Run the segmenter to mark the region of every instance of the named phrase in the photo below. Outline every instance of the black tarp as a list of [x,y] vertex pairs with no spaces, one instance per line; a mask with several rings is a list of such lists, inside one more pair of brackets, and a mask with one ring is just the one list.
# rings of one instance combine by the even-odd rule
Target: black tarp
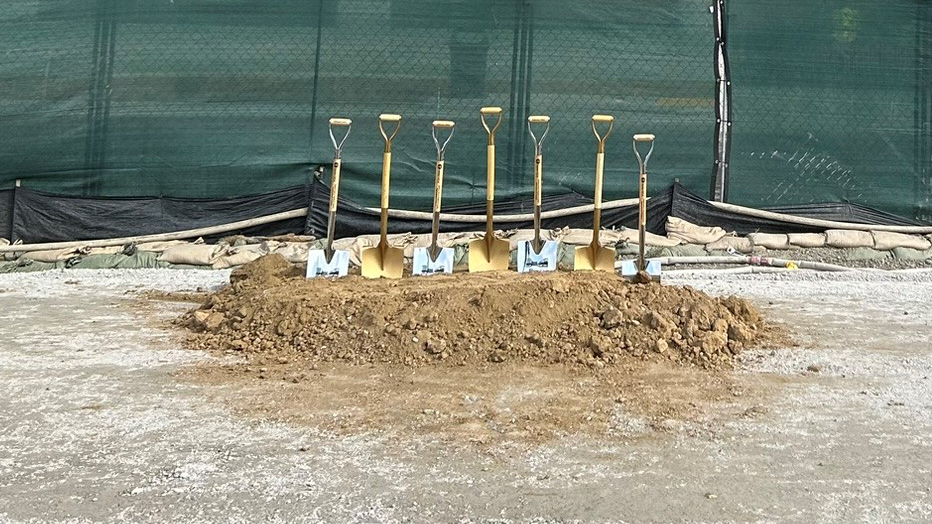
[[[308,200],[306,186],[297,186],[259,195],[222,199],[131,198],[93,198],[65,196],[21,188],[16,191],[15,206],[12,218],[13,237],[27,243],[103,239],[178,231],[234,222],[305,207]],[[250,228],[238,232],[249,235],[274,235],[303,231],[304,217]]]
[[10,239],[12,235],[11,233],[14,195],[14,190],[0,190],[0,238]]
[[[671,215],[703,226],[716,226],[742,235],[755,232],[775,233],[820,232],[826,229],[747,216],[720,209],[678,183],[652,195],[648,204],[647,231],[662,235],[666,234],[666,218]],[[816,204],[794,207],[800,215],[816,219],[874,224],[919,225],[923,224],[862,206],[843,204]],[[336,229],[336,237],[345,237],[376,233],[379,229],[378,215],[349,200],[340,198]],[[306,233],[321,237],[326,231],[329,190],[321,181],[316,181],[311,192],[311,211],[308,215]],[[602,211],[602,227],[637,227],[638,206],[632,205]],[[585,228],[592,226],[592,213],[581,213],[562,217],[542,220],[542,227],[548,229],[564,227]],[[543,199],[542,206],[544,211],[580,206],[593,203],[591,199],[579,194],[571,193]],[[391,219],[389,229],[391,233],[430,233],[432,223],[427,220],[409,220]],[[495,204],[496,215],[523,214],[533,211],[529,201],[508,201]],[[477,231],[484,229],[484,223],[441,222],[441,230],[447,232]],[[485,211],[484,204],[444,208],[444,213],[483,215]],[[522,222],[496,222],[497,229],[533,228],[533,223],[529,220]]]
[[[302,233],[320,237],[326,233],[329,187],[315,177],[310,184],[253,196],[221,199],[131,198],[95,198],[64,196],[20,188],[15,191],[0,191],[0,219],[11,215],[13,238],[28,243],[100,239],[177,231],[228,223],[308,207],[308,216],[223,234],[270,235]],[[719,209],[678,183],[653,194],[648,205],[648,232],[664,235],[667,216],[674,216],[703,226],[716,226],[742,234],[757,232],[778,233],[801,232],[819,232],[825,228],[802,226],[783,221],[755,218]],[[924,224],[862,206],[846,203],[775,208],[771,210],[817,219],[875,224],[920,225]],[[338,238],[379,233],[379,214],[349,199],[340,198],[336,231]],[[603,210],[603,227],[637,227],[637,205]],[[561,217],[542,220],[542,227],[549,229],[565,227],[588,228],[592,223],[592,213],[579,213]],[[546,197],[543,202],[544,211],[562,209],[591,204],[591,199],[575,193]],[[391,219],[390,233],[430,233],[431,220]],[[533,209],[529,200],[496,202],[496,215],[529,214]],[[484,230],[483,222],[442,222],[440,229],[446,233]],[[484,215],[484,205],[445,207],[444,213]],[[520,222],[496,222],[497,229],[532,228],[534,223],[528,220]],[[8,220],[0,224],[0,232],[10,229]]]

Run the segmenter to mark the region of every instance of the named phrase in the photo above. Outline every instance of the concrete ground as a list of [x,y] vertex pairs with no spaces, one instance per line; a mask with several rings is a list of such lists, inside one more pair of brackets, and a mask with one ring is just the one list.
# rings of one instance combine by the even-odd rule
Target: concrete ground
[[[211,357],[180,349],[176,335],[155,323],[142,325],[126,292],[145,289],[182,290],[223,285],[227,272],[152,270],[67,271],[0,276],[0,522],[416,522],[899,523],[932,521],[932,273],[779,274],[710,276],[706,271],[666,279],[715,293],[744,295],[796,333],[798,347],[748,353],[739,372],[742,381],[777,384],[753,416],[711,425],[695,423],[662,434],[636,424],[625,438],[590,439],[571,436],[539,446],[504,446],[491,449],[454,445],[426,437],[399,439],[375,435],[341,436],[238,416],[214,399],[216,388],[178,379],[173,373]],[[174,303],[156,311],[166,319],[188,307]]]

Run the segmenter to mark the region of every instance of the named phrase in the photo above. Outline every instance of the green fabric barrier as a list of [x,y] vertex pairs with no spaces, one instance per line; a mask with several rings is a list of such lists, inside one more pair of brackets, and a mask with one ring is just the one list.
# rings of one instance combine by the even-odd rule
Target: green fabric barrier
[[54,263],[41,262],[28,259],[21,259],[13,262],[0,263],[0,273],[23,273],[45,271],[55,269],[63,269],[66,265],[66,261],[61,261]]
[[655,132],[659,137],[650,186],[667,188],[676,177],[692,190],[706,193],[711,175],[714,116],[713,33],[708,0],[677,0],[672,2],[524,0],[300,0],[194,0],[157,2],[136,0],[49,1],[6,0],[0,13],[0,49],[8,50],[0,64],[0,116],[4,129],[0,158],[0,188],[9,188],[20,178],[24,187],[74,195],[216,197],[258,193],[303,183],[317,165],[329,165],[334,155],[325,123],[330,116],[353,117],[355,125],[344,152],[343,194],[365,205],[377,205],[383,143],[376,126],[379,112],[403,113],[405,121],[395,144],[392,203],[400,208],[427,209],[431,204],[435,152],[429,122],[439,117],[456,120],[459,126],[449,148],[444,199],[448,205],[484,202],[486,141],[477,110],[486,104],[505,107],[505,122],[498,136],[498,199],[531,195],[533,149],[525,124],[529,113],[552,115],[553,125],[545,147],[545,193],[592,192],[596,147],[588,122],[595,112],[617,116],[616,135],[609,140],[605,176],[605,198],[636,196],[638,172],[629,146],[632,133]]
[[822,0],[789,0],[777,2],[728,1],[728,47],[733,93],[733,137],[730,167],[729,201],[759,207],[832,201],[850,201],[925,220],[932,219],[932,136],[932,3],[913,0]]
[[90,255],[80,258],[69,267],[76,269],[134,269],[165,268],[171,265],[158,260],[159,253],[147,252],[138,252],[131,256],[120,254],[110,254]]

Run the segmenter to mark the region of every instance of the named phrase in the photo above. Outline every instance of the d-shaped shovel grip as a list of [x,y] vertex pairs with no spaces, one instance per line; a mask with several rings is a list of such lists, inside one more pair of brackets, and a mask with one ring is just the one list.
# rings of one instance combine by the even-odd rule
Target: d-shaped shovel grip
[[[351,133],[352,125],[352,120],[345,118],[331,118],[329,121],[329,132],[331,140],[336,151],[337,158],[341,158],[343,146]],[[334,127],[346,127],[345,133],[342,139],[338,141],[334,133]]]
[[[383,156],[382,184],[381,205],[382,210],[389,208],[389,197],[390,177],[392,154],[392,144],[400,129],[402,118],[400,115],[392,114],[383,114],[379,116],[379,124],[380,132],[384,139],[385,145]],[[394,128],[390,134],[386,130],[386,124],[394,123]]]

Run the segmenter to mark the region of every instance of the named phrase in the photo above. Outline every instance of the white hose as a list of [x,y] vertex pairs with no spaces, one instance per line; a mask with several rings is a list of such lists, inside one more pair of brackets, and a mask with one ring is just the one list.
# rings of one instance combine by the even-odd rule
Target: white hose
[[[590,213],[594,211],[594,205],[591,204],[549,211],[541,213],[541,219],[557,218],[577,214]],[[440,221],[468,223],[486,223],[486,215],[476,215],[441,213]],[[426,212],[389,209],[389,217],[397,218],[429,221],[433,219],[432,213]],[[524,214],[504,215],[495,215],[493,219],[495,223],[508,223],[532,221],[534,217],[533,212]],[[606,202],[602,204],[602,211],[637,204],[640,199],[634,198]],[[363,208],[368,212],[377,216],[381,211],[376,208]]]
[[834,221],[815,219],[756,209],[730,204],[710,201],[709,203],[717,208],[734,213],[752,217],[773,220],[825,229],[844,229],[851,230],[895,232],[909,234],[932,234],[932,226],[905,226],[879,225]]
[[780,268],[788,268],[791,264],[800,269],[809,269],[821,271],[850,271],[854,269],[848,267],[818,262],[804,261],[795,261],[768,257],[746,256],[713,256],[707,257],[699,256],[697,257],[669,257],[654,259],[660,261],[661,265],[719,264],[758,266]]
[[226,224],[169,233],[86,241],[78,241],[35,244],[19,244],[4,246],[0,246],[0,253],[11,252],[18,253],[51,250],[119,246],[134,243],[160,242],[187,239],[230,232],[260,225],[301,217],[307,215],[307,208],[304,208]]
[[664,272],[665,275],[680,277],[683,276],[704,276],[706,275],[713,276],[725,274],[729,275],[736,274],[762,274],[785,273],[799,270],[792,270],[787,268],[763,267],[747,266],[743,267],[724,269],[701,269],[697,270],[693,269],[669,271]]

